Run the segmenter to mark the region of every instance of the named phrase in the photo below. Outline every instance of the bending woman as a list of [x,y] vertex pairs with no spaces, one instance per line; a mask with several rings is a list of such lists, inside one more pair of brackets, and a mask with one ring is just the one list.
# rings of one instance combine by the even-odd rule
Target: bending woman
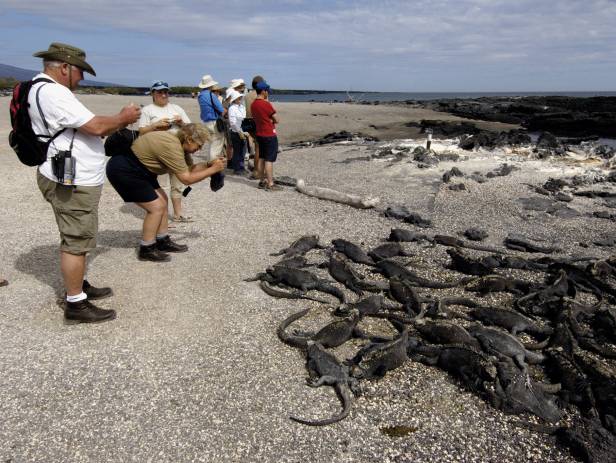
[[168,197],[157,181],[157,176],[172,172],[183,184],[188,185],[201,181],[224,169],[227,161],[221,157],[202,163],[193,164],[191,154],[200,150],[209,139],[207,128],[202,124],[190,124],[183,125],[175,134],[165,131],[149,132],[137,138],[133,144],[130,152],[125,155],[116,155],[108,162],[106,170],[109,181],[125,202],[133,202],[146,211],[143,225],[142,238],[139,249],[139,259],[158,262],[169,260],[168,252],[184,252],[188,250],[188,246],[177,244],[171,240],[168,233]]

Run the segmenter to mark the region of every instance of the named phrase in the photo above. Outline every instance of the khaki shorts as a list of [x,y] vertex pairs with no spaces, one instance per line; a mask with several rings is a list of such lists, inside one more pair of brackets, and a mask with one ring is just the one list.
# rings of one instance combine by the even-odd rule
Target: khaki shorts
[[48,179],[37,171],[37,182],[40,190],[46,200],[51,204],[61,237],[61,250],[74,255],[83,255],[96,247],[96,236],[98,228],[98,206],[102,190],[102,186],[87,187],[83,186],[68,186],[62,185]]

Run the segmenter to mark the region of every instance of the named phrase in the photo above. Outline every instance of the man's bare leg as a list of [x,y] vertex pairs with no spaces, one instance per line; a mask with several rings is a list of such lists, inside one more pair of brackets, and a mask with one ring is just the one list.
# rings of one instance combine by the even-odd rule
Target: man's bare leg
[[261,160],[260,161],[259,146],[256,139],[257,138],[252,138],[254,150],[254,177],[260,180],[263,178],[263,170],[259,168]]
[[264,161],[264,170],[265,176],[267,183],[270,187],[274,185],[273,176],[273,162]]
[[68,296],[75,296],[82,293],[84,276],[86,268],[86,254],[80,255],[75,255],[61,250],[61,270],[63,277],[65,288]]

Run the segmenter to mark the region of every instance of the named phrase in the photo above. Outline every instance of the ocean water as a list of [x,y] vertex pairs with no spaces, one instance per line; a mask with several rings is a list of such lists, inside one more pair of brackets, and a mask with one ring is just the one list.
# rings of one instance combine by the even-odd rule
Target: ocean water
[[276,94],[270,95],[270,100],[274,102],[308,102],[312,101],[316,102],[353,101],[365,101],[372,102],[377,101],[388,102],[395,101],[418,100],[424,101],[431,100],[453,98],[463,98],[468,99],[473,98],[503,96],[505,97],[526,96],[563,96],[582,97],[605,96],[616,96],[616,91],[608,92],[600,92],[595,92],[486,92],[444,92],[440,93],[436,92],[432,93],[418,92],[365,92],[367,93],[357,92],[314,93],[308,94]]

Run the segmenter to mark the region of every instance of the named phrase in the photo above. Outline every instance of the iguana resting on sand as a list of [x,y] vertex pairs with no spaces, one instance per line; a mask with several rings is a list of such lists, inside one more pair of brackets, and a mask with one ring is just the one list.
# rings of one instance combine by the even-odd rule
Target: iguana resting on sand
[[279,326],[277,332],[279,339],[286,344],[296,347],[304,348],[308,346],[310,342],[316,342],[327,348],[336,347],[342,345],[353,336],[357,325],[360,319],[359,311],[355,310],[351,311],[348,317],[340,320],[336,320],[323,327],[317,332],[312,334],[306,333],[290,334],[286,332],[288,326],[308,313],[310,309],[305,309],[285,319]]
[[355,380],[348,375],[348,367],[340,363],[331,353],[327,352],[323,346],[318,343],[310,342],[308,346],[307,355],[307,368],[312,379],[307,383],[312,387],[319,387],[323,385],[330,385],[334,388],[343,405],[343,409],[340,414],[331,418],[314,421],[290,416],[292,420],[302,424],[313,426],[322,426],[332,424],[340,421],[347,417],[350,411],[352,398],[351,393],[355,386]]

